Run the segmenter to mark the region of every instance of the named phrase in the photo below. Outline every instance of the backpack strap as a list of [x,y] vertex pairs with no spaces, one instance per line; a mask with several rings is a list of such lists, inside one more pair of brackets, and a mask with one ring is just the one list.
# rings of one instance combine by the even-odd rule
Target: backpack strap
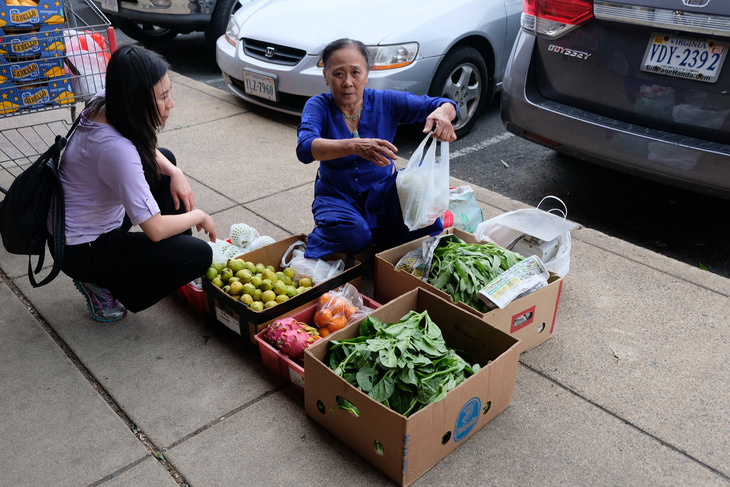
[[43,171],[49,171],[52,176],[54,186],[50,202],[51,214],[51,225],[53,233],[53,239],[47,234],[46,241],[54,258],[53,266],[49,274],[40,282],[36,281],[33,274],[38,274],[41,270],[44,262],[45,252],[41,253],[34,272],[32,270],[31,256],[29,254],[28,267],[28,274],[29,280],[33,287],[40,287],[52,281],[60,272],[63,264],[65,247],[65,200],[62,185],[58,171],[60,164],[62,151],[66,146],[68,141],[78,125],[82,114],[79,114],[72,124],[66,137],[57,135],[54,144],[53,154],[43,166]]

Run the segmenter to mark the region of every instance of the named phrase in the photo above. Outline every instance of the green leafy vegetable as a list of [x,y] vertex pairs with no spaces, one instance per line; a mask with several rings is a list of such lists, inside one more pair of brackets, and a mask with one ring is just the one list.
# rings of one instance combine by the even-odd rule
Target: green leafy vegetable
[[468,305],[482,312],[488,311],[487,306],[478,298],[478,292],[486,287],[489,282],[515,264],[523,260],[523,256],[492,243],[474,244],[468,244],[457,237],[451,236],[447,238],[442,238],[439,246],[434,249],[428,282],[436,288],[445,292],[451,296],[455,302],[464,302]]
[[442,400],[448,392],[480,369],[478,364],[470,365],[452,349],[448,348],[438,327],[430,318],[427,311],[420,313],[411,311],[397,323],[385,324],[370,315],[360,323],[360,336],[349,339],[334,340],[330,343],[329,356],[326,362],[340,376],[375,400],[406,416],[419,410],[428,404]]

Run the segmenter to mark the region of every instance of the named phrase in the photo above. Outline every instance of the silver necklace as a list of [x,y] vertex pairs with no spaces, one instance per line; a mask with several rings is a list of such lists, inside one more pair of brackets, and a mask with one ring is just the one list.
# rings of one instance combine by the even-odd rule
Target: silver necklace
[[348,126],[352,131],[352,137],[355,138],[359,138],[359,134],[357,128],[350,124],[346,116],[345,121]]
[[362,105],[359,110],[355,114],[351,115],[346,115],[342,112],[340,112],[347,125],[352,131],[352,138],[359,138],[359,134],[357,128],[351,124],[349,120],[355,121],[361,114],[363,109]]

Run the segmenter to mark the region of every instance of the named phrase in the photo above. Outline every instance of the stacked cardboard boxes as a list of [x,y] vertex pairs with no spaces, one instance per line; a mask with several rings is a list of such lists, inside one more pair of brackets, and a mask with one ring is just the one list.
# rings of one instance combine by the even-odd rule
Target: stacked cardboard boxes
[[34,6],[34,0],[25,0],[21,3],[16,0],[0,0],[0,115],[8,115],[26,109],[37,109],[49,106],[63,106],[74,102],[72,88],[64,68],[65,45],[62,26],[65,21],[63,2],[43,2]]

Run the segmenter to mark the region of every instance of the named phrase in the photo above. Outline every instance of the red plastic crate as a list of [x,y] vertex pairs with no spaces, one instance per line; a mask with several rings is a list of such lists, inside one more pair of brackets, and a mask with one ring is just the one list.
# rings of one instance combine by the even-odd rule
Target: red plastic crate
[[202,315],[205,314],[204,301],[205,298],[203,290],[189,283],[176,290],[174,294],[188,303],[193,310]]
[[[255,335],[255,339],[258,344],[263,365],[270,371],[283,380],[287,381],[297,390],[303,393],[304,389],[304,370],[303,365],[300,361],[296,361],[276,349],[263,338],[264,330]],[[296,320],[313,326],[313,318],[317,308],[317,301],[315,300],[310,306],[295,314],[288,316]],[[361,294],[364,305],[372,309],[377,309],[382,305]]]

